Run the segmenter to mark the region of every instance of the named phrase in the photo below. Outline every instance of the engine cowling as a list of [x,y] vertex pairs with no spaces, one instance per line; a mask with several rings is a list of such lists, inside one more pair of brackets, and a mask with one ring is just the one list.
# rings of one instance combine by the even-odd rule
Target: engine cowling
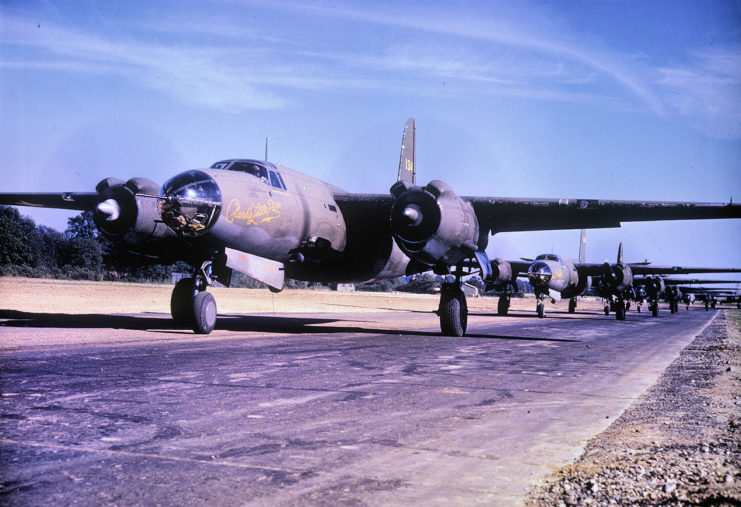
[[471,204],[457,196],[450,186],[440,180],[434,180],[424,187],[410,186],[404,182],[398,182],[390,190],[395,199],[391,211],[391,227],[393,235],[400,249],[409,257],[428,266],[444,265],[451,266],[472,255],[478,250],[479,228],[477,219]]
[[496,286],[514,282],[513,281],[513,271],[510,263],[500,258],[495,258],[491,263],[491,279],[486,281],[491,283],[491,285]]
[[604,283],[611,289],[616,290],[620,290],[625,289],[631,286],[633,282],[633,278],[632,271],[628,265],[622,263],[612,264],[605,262],[602,267]]
[[646,293],[649,298],[657,298],[662,296],[666,288],[664,281],[661,277],[656,276],[654,277],[649,277],[645,285],[645,289]]
[[140,246],[152,241],[169,237],[175,234],[162,222],[158,208],[158,201],[159,185],[145,178],[133,178],[125,182],[115,178],[108,178],[103,180],[97,185],[98,201],[94,216],[94,221],[101,232],[107,237],[115,241],[120,241],[133,246]]

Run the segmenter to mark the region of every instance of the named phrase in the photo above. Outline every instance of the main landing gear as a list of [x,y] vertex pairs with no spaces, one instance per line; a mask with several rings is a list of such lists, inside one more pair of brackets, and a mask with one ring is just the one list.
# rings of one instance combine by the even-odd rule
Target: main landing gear
[[171,315],[177,325],[191,327],[196,334],[208,334],[215,328],[217,313],[216,303],[213,295],[206,291],[207,287],[213,283],[211,276],[211,261],[207,261],[194,273],[193,277],[185,278],[178,281],[173,290],[171,298]]
[[626,320],[626,313],[630,306],[624,299],[620,298],[615,298],[605,302],[604,307],[604,312],[605,316],[609,315],[610,311],[614,311],[617,320]]
[[657,317],[659,312],[658,305],[658,301],[656,300],[652,300],[651,302],[650,300],[648,307],[651,312],[653,317]]
[[576,298],[572,298],[569,300],[568,309],[568,313],[575,313],[577,305],[577,300]]
[[620,299],[618,299],[615,303],[615,309],[616,319],[619,320],[625,320],[626,318],[626,305],[624,300]]

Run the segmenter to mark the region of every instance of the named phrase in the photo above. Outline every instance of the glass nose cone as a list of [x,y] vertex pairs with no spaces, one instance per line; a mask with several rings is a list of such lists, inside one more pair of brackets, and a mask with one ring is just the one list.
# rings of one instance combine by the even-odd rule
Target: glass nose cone
[[215,222],[219,215],[222,205],[222,195],[219,187],[212,177],[202,171],[192,170],[177,175],[169,180],[163,185],[160,195],[159,212],[164,223],[179,235],[187,237],[196,237],[205,233]]
[[547,286],[552,276],[552,269],[544,262],[534,262],[528,270],[528,279],[532,285],[542,287]]

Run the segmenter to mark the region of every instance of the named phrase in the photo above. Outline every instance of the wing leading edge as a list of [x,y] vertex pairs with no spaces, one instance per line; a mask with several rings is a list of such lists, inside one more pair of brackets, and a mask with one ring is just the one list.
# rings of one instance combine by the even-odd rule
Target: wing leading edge
[[579,199],[534,199],[463,197],[472,203],[482,229],[488,229],[492,235],[498,232],[566,229],[620,227],[621,222],[644,221],[741,218],[741,205],[717,203],[693,202],[635,201]]
[[18,206],[52,208],[85,211],[94,211],[98,198],[98,193],[80,193],[68,192],[66,193],[29,193],[21,194],[17,193],[9,194],[0,194],[0,204]]

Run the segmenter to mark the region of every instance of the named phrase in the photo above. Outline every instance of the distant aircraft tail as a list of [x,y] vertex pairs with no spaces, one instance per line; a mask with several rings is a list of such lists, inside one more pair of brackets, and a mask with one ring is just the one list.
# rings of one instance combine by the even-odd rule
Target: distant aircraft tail
[[617,262],[618,264],[622,264],[623,262],[623,245],[621,241],[619,244],[617,256]]
[[397,181],[407,183],[410,185],[415,185],[415,177],[416,173],[415,160],[415,122],[413,118],[409,118],[405,126],[403,135]]
[[586,229],[581,229],[580,243],[578,260],[582,263],[586,262]]

